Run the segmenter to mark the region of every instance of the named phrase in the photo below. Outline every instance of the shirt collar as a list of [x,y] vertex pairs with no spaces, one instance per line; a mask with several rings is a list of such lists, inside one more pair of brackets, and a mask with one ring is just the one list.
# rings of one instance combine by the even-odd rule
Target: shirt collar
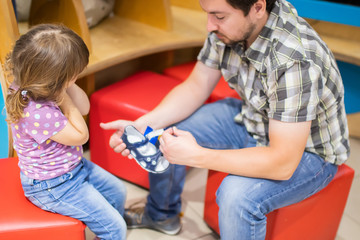
[[[234,51],[241,57],[243,61],[247,61],[252,63],[255,68],[259,71],[261,71],[262,62],[266,55],[269,48],[268,46],[272,43],[271,36],[277,25],[279,17],[281,18],[280,14],[281,10],[280,2],[276,1],[274,7],[269,15],[269,17],[265,25],[256,39],[247,50],[244,51],[244,42],[239,42],[229,47]],[[225,47],[228,46],[219,40],[215,43],[219,46]]]
[[[274,7],[269,15],[269,17],[265,25],[261,31],[260,31],[259,35],[251,45],[244,53],[247,59],[253,64],[255,68],[259,71],[261,70],[262,63],[265,58],[268,54],[269,48],[270,50],[269,45],[273,43],[272,42],[271,36],[277,25],[279,18],[281,18],[280,13],[281,7],[279,1],[276,1]],[[273,40],[276,41],[276,39]]]

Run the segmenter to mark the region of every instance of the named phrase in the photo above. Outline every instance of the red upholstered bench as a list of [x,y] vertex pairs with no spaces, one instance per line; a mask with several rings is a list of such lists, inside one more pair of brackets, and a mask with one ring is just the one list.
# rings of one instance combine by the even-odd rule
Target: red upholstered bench
[[[334,178],[327,187],[314,195],[298,203],[282,208],[275,210],[267,215],[267,229],[266,240],[305,240],[335,239],[336,235],[343,213],[351,186],[354,175],[354,170],[344,164],[338,167],[338,171]],[[204,220],[213,230],[219,233],[218,220],[218,207],[216,203],[215,193],[221,182],[226,175],[226,173],[209,170],[206,191],[204,211]]]
[[[221,78],[219,82],[213,91],[208,100],[208,102],[213,102],[228,97],[239,98],[239,96],[237,92],[229,87],[227,83],[224,79],[225,78]],[[190,63],[186,63],[171,67],[168,68],[163,71],[164,74],[171,77],[176,78],[182,81],[184,81],[190,74],[194,67],[196,63],[197,62],[188,62]]]
[[90,99],[91,106],[89,119],[90,125],[90,148],[91,160],[103,168],[115,175],[121,178],[146,188],[149,187],[148,173],[139,166],[135,161],[114,152],[109,146],[109,140],[114,131],[107,131],[100,128],[100,122],[107,122],[120,119],[130,120],[134,120],[156,107],[169,91],[181,82],[179,80],[148,71],[144,71],[135,74],[129,77],[97,91],[93,93]]
[[3,159],[0,159],[0,215],[0,239],[13,240],[35,239],[38,240],[85,240],[85,235],[84,231],[85,226],[81,221],[68,217],[45,211],[37,207],[27,200],[23,192],[20,181],[20,176],[17,158],[7,158]]

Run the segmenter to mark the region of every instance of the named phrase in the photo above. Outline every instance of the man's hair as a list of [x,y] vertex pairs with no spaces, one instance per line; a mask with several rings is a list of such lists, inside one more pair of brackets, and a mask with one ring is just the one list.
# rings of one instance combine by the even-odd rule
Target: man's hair
[[[225,0],[229,3],[228,4],[232,6],[233,8],[238,9],[243,11],[245,16],[247,16],[251,8],[258,0]],[[273,8],[275,3],[278,0],[266,0],[266,9],[269,14]]]
[[68,82],[81,73],[88,63],[89,53],[88,49],[81,37],[71,30],[63,25],[46,24],[42,24],[33,27],[16,41],[13,51],[7,57],[6,67],[14,77],[14,84],[18,89],[10,87],[6,100],[7,118],[9,123],[17,122],[21,117],[24,109],[27,105],[30,98],[35,101],[52,101],[58,104],[62,99],[62,94]]

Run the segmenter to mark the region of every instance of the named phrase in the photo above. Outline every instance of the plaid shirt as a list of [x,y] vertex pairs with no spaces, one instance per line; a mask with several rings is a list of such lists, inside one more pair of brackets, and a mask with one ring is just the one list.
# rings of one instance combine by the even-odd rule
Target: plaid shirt
[[269,126],[269,118],[285,122],[295,122],[312,121],[310,135],[307,141],[305,150],[319,155],[327,161],[336,164],[342,164],[348,157],[350,152],[347,122],[344,104],[344,90],[340,73],[333,55],[326,45],[304,19],[298,16],[297,12],[291,4],[284,0],[278,0],[273,9],[266,24],[257,38],[248,49],[244,49],[244,42],[229,46],[220,41],[215,34],[210,33],[197,59],[212,68],[219,69],[231,88],[235,89],[243,100],[243,104],[239,114],[235,117],[235,121],[245,125],[248,131],[258,142],[258,146],[265,146],[269,144],[268,130]]

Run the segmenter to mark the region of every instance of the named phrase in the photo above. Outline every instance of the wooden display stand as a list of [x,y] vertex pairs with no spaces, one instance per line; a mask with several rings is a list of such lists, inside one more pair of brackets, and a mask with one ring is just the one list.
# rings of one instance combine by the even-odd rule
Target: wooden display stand
[[[151,1],[151,8],[147,0],[123,1],[116,0],[114,11],[114,16],[106,19],[90,30],[91,39],[93,46],[93,50],[89,65],[83,75],[90,74],[127,61],[144,56],[156,53],[191,47],[197,47],[202,45],[207,35],[206,28],[206,15],[202,12],[174,6],[171,6],[168,0],[163,0]],[[124,6],[132,10],[123,9]],[[136,15],[139,11],[143,14]]]
[[51,1],[45,0],[32,0],[29,18],[29,25],[31,26],[42,23],[61,23],[67,26],[81,36],[91,52],[91,42],[88,28],[85,15],[83,8],[82,2],[78,0],[55,0]]
[[171,4],[174,6],[182,7],[185,8],[195,10],[203,11],[200,5],[198,0],[171,0]]
[[[169,0],[134,0],[130,1],[124,0],[116,0],[114,8],[114,15],[105,19],[93,28],[89,29],[86,24],[86,19],[81,0],[56,0],[52,1],[42,0],[33,0],[30,13],[29,25],[41,23],[56,23],[60,22],[72,29],[80,35],[91,50],[90,62],[88,66],[80,76],[81,78],[85,77],[85,81],[79,81],[81,85],[89,95],[95,90],[94,78],[93,74],[100,71],[121,63],[144,56],[156,53],[169,51],[167,65],[171,65],[172,59],[171,51],[184,48],[201,46],[205,39],[207,34],[206,29],[206,14],[190,0],[182,1],[184,4],[189,3],[186,8],[177,6],[176,1],[173,6]],[[24,26],[22,31],[27,31]]]
[[12,48],[13,44],[19,36],[19,33],[15,16],[12,4],[10,0],[1,0],[0,9],[0,27],[1,31],[0,32],[0,60],[1,64],[4,64],[5,58],[8,53]]

